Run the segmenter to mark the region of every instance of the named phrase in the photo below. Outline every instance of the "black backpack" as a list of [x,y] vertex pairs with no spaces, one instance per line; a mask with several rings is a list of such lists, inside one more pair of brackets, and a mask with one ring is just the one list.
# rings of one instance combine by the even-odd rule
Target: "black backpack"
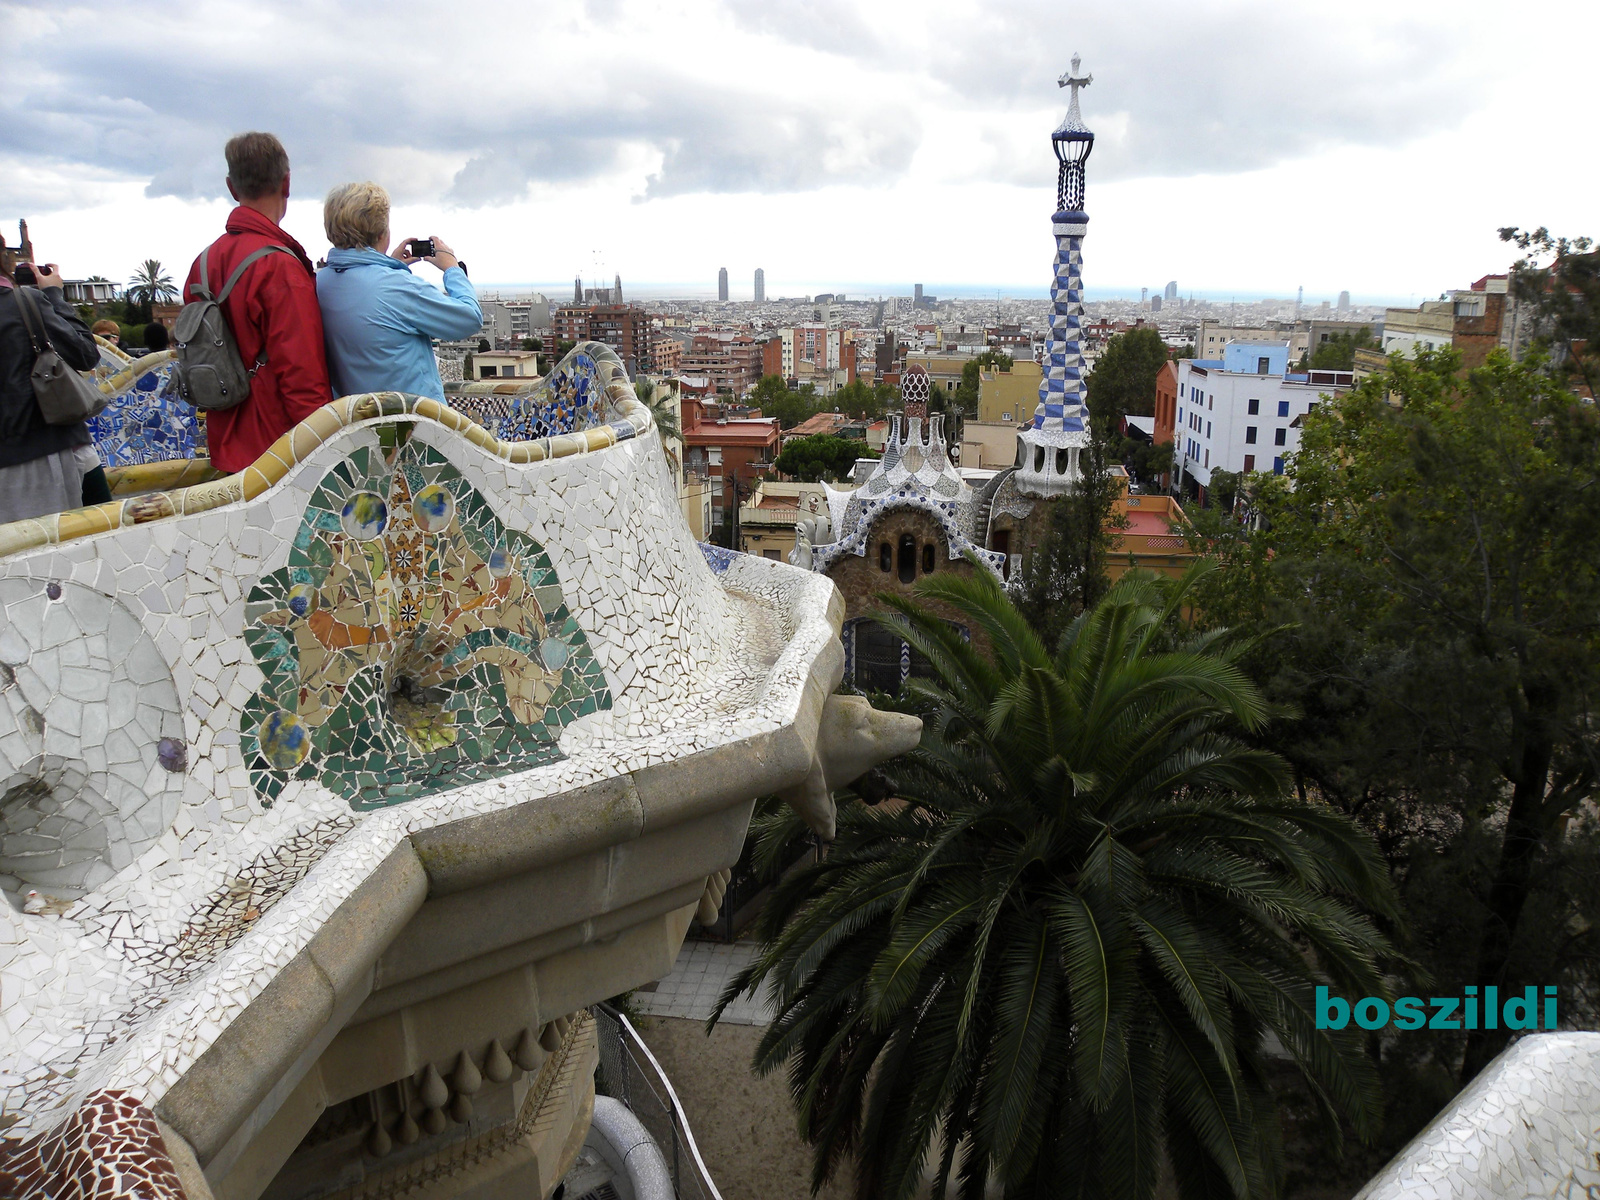
[[210,246],[200,258],[200,280],[191,287],[199,298],[186,303],[175,320],[172,336],[175,358],[174,375],[180,397],[195,408],[208,411],[232,409],[248,397],[252,379],[266,361],[265,353],[252,367],[246,369],[221,307],[244,273],[256,261],[273,252],[294,255],[287,247],[275,244],[253,251],[239,264],[216,297],[209,290],[208,265]]

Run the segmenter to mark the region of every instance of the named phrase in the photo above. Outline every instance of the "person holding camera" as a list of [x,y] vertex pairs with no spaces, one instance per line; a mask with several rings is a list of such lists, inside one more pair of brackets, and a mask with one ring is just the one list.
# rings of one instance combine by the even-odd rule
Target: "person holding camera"
[[[325,232],[333,248],[316,278],[331,378],[336,394],[347,395],[379,391],[397,391],[444,401],[444,393],[431,343],[433,339],[458,340],[480,331],[484,321],[476,293],[452,250],[439,238],[407,239],[391,255],[390,204],[386,191],[374,182],[347,183],[330,191],[324,205]],[[411,264],[426,261],[443,272],[443,292],[411,273]]]
[[86,422],[47,424],[31,378],[37,355],[27,322],[35,320],[49,346],[68,368],[85,372],[97,366],[100,352],[94,336],[64,295],[62,276],[56,264],[16,263],[12,251],[0,245],[0,524],[77,508],[85,504],[85,475],[100,465]]

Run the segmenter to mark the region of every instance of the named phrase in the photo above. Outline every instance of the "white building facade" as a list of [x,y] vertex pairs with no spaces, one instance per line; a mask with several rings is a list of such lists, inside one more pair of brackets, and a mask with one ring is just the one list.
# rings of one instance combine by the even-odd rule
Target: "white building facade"
[[1221,359],[1179,360],[1175,430],[1180,476],[1209,489],[1213,471],[1283,473],[1288,457],[1298,449],[1303,418],[1327,395],[1345,392],[1354,384],[1351,371],[1288,372],[1289,344],[1228,343]]
[[[1399,353],[1414,358],[1422,350],[1441,350],[1452,346],[1454,320],[1459,310],[1456,303],[1448,298],[1435,301],[1425,301],[1416,309],[1390,308],[1386,310],[1382,339],[1382,348],[1385,354]],[[1469,311],[1460,315],[1481,315],[1481,307],[1476,313]]]

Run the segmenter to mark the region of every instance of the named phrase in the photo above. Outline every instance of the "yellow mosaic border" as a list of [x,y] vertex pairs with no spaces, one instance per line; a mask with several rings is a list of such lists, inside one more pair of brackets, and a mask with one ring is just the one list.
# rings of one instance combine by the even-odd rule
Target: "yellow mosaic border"
[[162,491],[183,488],[224,477],[221,472],[212,467],[209,458],[167,460],[106,468],[107,481],[113,496],[125,496],[154,491]]
[[[315,450],[344,429],[367,420],[410,416],[442,424],[489,454],[517,465],[600,451],[623,440],[612,424],[529,442],[502,442],[466,415],[434,400],[395,392],[380,392],[341,398],[322,407],[277,440],[263,455],[242,472],[191,485],[0,525],[0,559],[19,552],[172,517],[187,516],[260,496]],[[637,400],[619,365],[614,370],[605,388],[614,410],[641,430],[652,427],[648,409]],[[145,464],[153,477],[170,464]]]

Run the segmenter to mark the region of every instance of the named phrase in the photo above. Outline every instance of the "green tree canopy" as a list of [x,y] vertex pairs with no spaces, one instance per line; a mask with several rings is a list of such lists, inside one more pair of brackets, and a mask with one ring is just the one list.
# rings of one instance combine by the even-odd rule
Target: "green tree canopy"
[[835,410],[848,415],[868,420],[881,419],[898,398],[898,390],[887,384],[868,385],[858,379],[842,387],[827,399]]
[[[1143,1199],[1153,1196],[1166,1162],[1181,1197],[1271,1196],[1283,1171],[1276,1113],[1265,1083],[1264,1037],[1274,1036],[1329,1111],[1367,1135],[1378,1108],[1376,1074],[1358,1036],[1315,1028],[1314,987],[1321,982],[1346,995],[1384,994],[1378,964],[1388,947],[1362,907],[1389,914],[1390,888],[1370,838],[1327,808],[1289,798],[1287,764],[1250,744],[1272,710],[1238,664],[1249,643],[1226,635],[1195,635],[1180,624],[1183,588],[1134,572],[1068,630],[1052,654],[984,570],[966,577],[942,572],[919,581],[919,597],[954,609],[994,647],[988,657],[920,604],[884,596],[906,621],[905,634],[933,665],[938,680],[908,684],[930,708],[921,748],[895,763],[899,802],[843,805],[829,855],[779,881],[759,920],[760,949],[721,1001],[770,985],[776,1012],[755,1053],[758,1072],[786,1068],[802,1135],[814,1148],[814,1189],[853,1156],[857,1197],[890,1200],[945,1193],[945,1182],[959,1175],[962,1196],[981,1197],[991,1176],[1008,1196]],[[763,824],[758,855],[789,834],[775,819]],[[938,1172],[930,1194],[921,1181],[928,1155]]]
[[1112,425],[1125,415],[1153,415],[1156,378],[1169,358],[1168,350],[1158,330],[1150,326],[1141,326],[1116,335],[1108,340],[1087,380],[1088,402],[1092,415],[1103,424]]
[[126,294],[129,299],[139,304],[165,303],[177,300],[179,293],[170,276],[165,273],[162,262],[152,259],[143,261],[139,270],[131,279]]
[[1355,352],[1359,349],[1379,349],[1377,340],[1372,335],[1369,327],[1363,326],[1358,331],[1333,334],[1324,342],[1320,343],[1303,363],[1307,368],[1322,370],[1349,370],[1353,368]]
[[790,429],[822,410],[813,386],[807,384],[796,390],[790,389],[783,377],[771,375],[761,377],[746,399],[752,407],[759,407],[764,416],[778,418],[781,428]]
[[[1600,856],[1594,824],[1580,819],[1600,791],[1600,614],[1600,502],[1600,418],[1535,357],[1519,365],[1497,351],[1484,367],[1460,376],[1458,356],[1447,351],[1391,360],[1389,370],[1313,410],[1283,479],[1251,475],[1248,523],[1208,514],[1200,540],[1229,567],[1208,578],[1200,608],[1219,623],[1261,629],[1292,624],[1285,649],[1258,661],[1273,693],[1302,711],[1301,720],[1280,727],[1270,742],[1293,762],[1301,786],[1359,818],[1377,834],[1401,887],[1419,958],[1439,995],[1469,985],[1499,985],[1503,996],[1529,985],[1561,985],[1567,1019],[1594,1021],[1600,1012]],[[1436,1037],[1428,1052],[1443,1070],[1468,1080],[1506,1043],[1503,1028]],[[1412,1038],[1403,1053],[1429,1043]]]
[[774,463],[775,468],[783,474],[806,481],[815,482],[823,479],[838,480],[848,476],[858,458],[879,457],[865,443],[828,434],[796,437],[786,443]]
[[1024,552],[1017,605],[1035,629],[1051,643],[1073,621],[1094,606],[1109,588],[1108,568],[1114,543],[1128,520],[1116,512],[1116,502],[1122,491],[1121,480],[1112,473],[1111,446],[1096,436],[1079,454],[1080,477],[1076,487],[1050,503],[1048,529],[1037,545]]
[[1120,452],[1121,460],[1129,466],[1140,481],[1146,483],[1157,480],[1161,474],[1171,470],[1174,462],[1174,442],[1153,443],[1140,438],[1123,438]]
[[[1565,377],[1580,382],[1592,398],[1600,395],[1600,252],[1594,252],[1592,239],[1554,237],[1543,227],[1527,233],[1510,226],[1499,230],[1501,240],[1512,242],[1528,254],[1512,267],[1510,292],[1515,300],[1530,307],[1535,315],[1536,343],[1549,349],[1554,367]],[[1551,261],[1541,266],[1537,260],[1547,254]]]

